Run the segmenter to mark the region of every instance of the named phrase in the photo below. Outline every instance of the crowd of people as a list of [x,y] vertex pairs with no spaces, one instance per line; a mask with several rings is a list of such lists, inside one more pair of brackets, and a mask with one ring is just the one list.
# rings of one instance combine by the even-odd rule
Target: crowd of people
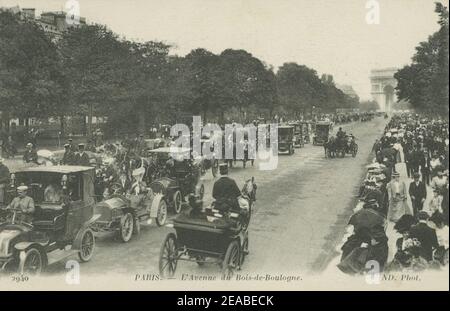
[[341,249],[342,254],[338,269],[349,274],[360,274],[371,268],[368,261],[376,261],[382,271],[421,271],[433,268],[440,268],[448,265],[449,233],[448,229],[449,215],[448,187],[449,123],[439,118],[426,118],[412,113],[401,113],[393,116],[387,125],[382,137],[374,143],[373,150],[375,155],[374,162],[367,166],[367,175],[359,191],[360,201],[349,221],[349,232]]

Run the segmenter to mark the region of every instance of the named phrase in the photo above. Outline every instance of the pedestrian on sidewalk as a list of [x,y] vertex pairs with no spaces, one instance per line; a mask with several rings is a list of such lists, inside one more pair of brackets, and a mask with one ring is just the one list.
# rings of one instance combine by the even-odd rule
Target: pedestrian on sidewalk
[[397,222],[403,215],[408,214],[409,210],[407,204],[407,192],[405,183],[402,181],[400,181],[400,175],[397,171],[392,174],[392,179],[387,185],[389,200],[388,220],[393,222]]
[[425,184],[421,181],[420,180],[420,174],[415,172],[413,176],[414,180],[414,181],[410,183],[409,188],[409,194],[411,199],[413,211],[413,216],[417,217],[418,212],[422,210],[425,201],[427,196],[427,192]]

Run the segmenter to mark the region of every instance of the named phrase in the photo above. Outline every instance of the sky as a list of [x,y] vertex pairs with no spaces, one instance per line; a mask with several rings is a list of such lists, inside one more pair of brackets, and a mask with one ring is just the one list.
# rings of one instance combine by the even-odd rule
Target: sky
[[[127,38],[141,41],[158,40],[174,45],[172,54],[183,55],[200,46],[217,54],[228,48],[237,49],[244,49],[276,69],[286,62],[296,62],[315,69],[319,75],[324,73],[333,75],[337,84],[351,84],[362,99],[370,99],[370,84],[369,75],[371,69],[390,67],[400,68],[409,63],[417,45],[438,29],[437,16],[434,12],[434,0],[78,0],[81,16],[86,17],[88,23],[98,23],[107,25],[111,30]],[[67,0],[0,0],[0,6],[8,7],[18,5],[22,8],[36,8],[37,14],[43,11],[64,10]],[[365,6],[373,2],[379,2],[379,24],[368,24],[366,18],[367,14],[373,12]],[[448,0],[442,1],[448,7]]]

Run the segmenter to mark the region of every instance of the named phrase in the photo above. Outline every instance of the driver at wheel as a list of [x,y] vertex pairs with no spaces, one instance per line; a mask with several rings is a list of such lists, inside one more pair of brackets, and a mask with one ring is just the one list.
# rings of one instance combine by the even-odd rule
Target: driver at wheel
[[238,199],[241,195],[241,192],[235,181],[231,178],[227,176],[228,174],[228,166],[225,162],[219,166],[219,172],[221,176],[214,184],[213,188],[213,192],[212,197],[217,201],[216,207],[224,212],[231,210],[240,210],[240,207]]
[[27,195],[28,186],[21,185],[17,189],[18,196],[13,199],[11,203],[7,207],[7,209],[19,210],[22,214],[22,221],[26,222],[31,224],[33,220],[33,215],[35,211],[34,199]]
[[342,139],[346,137],[346,135],[345,131],[342,130],[342,127],[340,127],[336,135],[338,137],[336,138]]

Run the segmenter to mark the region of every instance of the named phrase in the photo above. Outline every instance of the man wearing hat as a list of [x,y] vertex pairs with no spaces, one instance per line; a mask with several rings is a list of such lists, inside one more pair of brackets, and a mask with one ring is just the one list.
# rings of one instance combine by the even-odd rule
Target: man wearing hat
[[424,211],[420,211],[418,214],[419,223],[412,227],[410,231],[410,237],[418,240],[421,244],[420,251],[420,256],[430,262],[433,258],[433,251],[439,247],[436,231],[430,227],[429,227],[427,222],[429,217],[428,213]]
[[11,203],[7,206],[7,209],[14,209],[18,210],[22,212],[22,219],[23,221],[28,223],[32,223],[33,219],[33,214],[35,211],[34,199],[27,195],[28,186],[22,185],[18,187],[17,186],[17,190],[18,196],[13,199]]
[[[236,183],[232,178],[228,177],[228,166],[225,162],[219,165],[219,174],[222,176],[214,183],[212,196],[218,203],[224,207],[224,211],[231,209],[239,210],[238,198],[241,194],[240,190]],[[219,203],[226,203],[223,205]]]
[[1,156],[0,159],[0,205],[4,205],[3,204],[5,201],[5,189],[8,185],[10,180],[10,172],[7,166],[3,163],[4,160]]
[[420,180],[420,174],[417,172],[413,174],[414,181],[410,183],[409,187],[409,191],[408,191],[411,199],[414,216],[418,217],[417,216],[418,212],[422,210],[423,209],[423,205],[426,199],[427,195],[426,187],[424,183]]
[[34,163],[38,164],[37,159],[38,161],[38,156],[36,151],[32,143],[28,143],[26,146],[26,150],[23,156],[23,161],[26,163]]
[[63,165],[76,165],[76,154],[72,151],[71,146],[70,144],[65,144],[64,146],[65,150],[61,163]]
[[72,152],[75,153],[78,151],[78,147],[74,144],[73,139],[74,138],[69,138],[68,141],[68,143]]
[[78,147],[79,151],[76,155],[76,164],[80,166],[90,166],[90,162],[89,157],[85,151],[85,145],[83,144],[79,144]]

